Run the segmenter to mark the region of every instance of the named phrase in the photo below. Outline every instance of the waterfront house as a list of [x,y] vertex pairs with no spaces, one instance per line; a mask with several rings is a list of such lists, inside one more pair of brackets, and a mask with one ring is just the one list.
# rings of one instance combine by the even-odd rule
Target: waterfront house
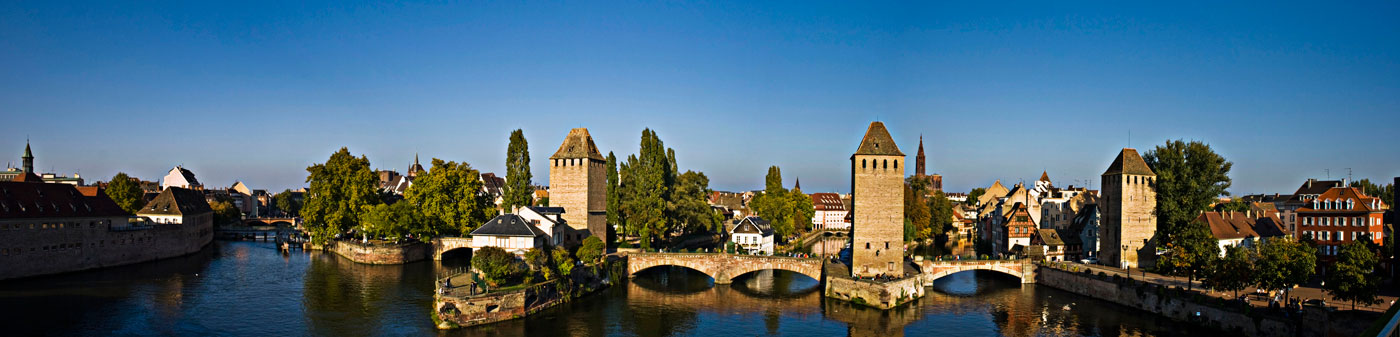
[[564,235],[568,227],[562,215],[565,211],[563,207],[551,207],[529,206],[519,208],[516,213],[528,221],[547,236],[551,245],[559,246],[563,244]]
[[516,214],[503,214],[494,218],[470,233],[471,239],[470,248],[474,250],[486,247],[497,247],[516,254],[523,254],[528,250],[547,246],[549,242],[549,235],[534,226],[533,222]]
[[774,251],[774,233],[768,221],[756,216],[749,216],[734,222],[729,231],[731,240],[737,247],[751,254],[758,254],[771,255]]
[[148,218],[155,224],[187,224],[200,227],[213,225],[213,211],[206,199],[204,193],[189,189],[177,187],[170,187],[158,194],[156,198],[149,202],[137,212],[137,216]]
[[814,210],[814,215],[812,219],[814,229],[820,231],[842,231],[849,230],[849,228],[844,220],[848,212],[839,194],[833,193],[814,193],[810,195]]
[[177,187],[189,189],[202,189],[203,185],[197,180],[193,172],[181,166],[175,166],[162,180],[162,189],[173,187]]

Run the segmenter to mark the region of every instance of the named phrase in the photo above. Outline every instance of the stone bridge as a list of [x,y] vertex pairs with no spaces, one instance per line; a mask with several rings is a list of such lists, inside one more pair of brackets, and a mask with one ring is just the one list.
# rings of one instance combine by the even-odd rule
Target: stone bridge
[[782,270],[794,272],[822,281],[823,260],[819,258],[804,258],[769,256],[760,256],[706,253],[629,253],[628,258],[628,274],[632,275],[649,268],[660,266],[678,266],[692,269],[703,273],[713,278],[716,284],[730,284],[735,277],[751,272],[763,270]]
[[247,226],[274,226],[297,227],[300,225],[300,218],[286,217],[271,217],[267,218],[248,218],[243,220],[243,224]]
[[457,249],[470,249],[471,239],[470,237],[440,237],[432,239],[432,256],[433,260],[440,261],[442,260],[442,253]]
[[989,270],[1017,277],[1024,284],[1036,282],[1037,265],[1027,259],[1019,259],[1017,260],[985,260],[963,261],[941,261],[927,260],[917,263],[926,281],[930,284],[935,280],[954,273],[973,270]]

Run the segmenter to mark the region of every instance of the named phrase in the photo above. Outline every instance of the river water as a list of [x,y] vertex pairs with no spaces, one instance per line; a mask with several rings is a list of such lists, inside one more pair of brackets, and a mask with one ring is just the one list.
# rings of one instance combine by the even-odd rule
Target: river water
[[6,336],[53,335],[314,336],[411,335],[484,336],[694,336],[771,335],[816,336],[849,335],[888,336],[902,334],[913,336],[1099,336],[1167,336],[1218,335],[1214,332],[1188,331],[1154,316],[1049,288],[1020,284],[1016,279],[994,273],[964,272],[940,279],[926,298],[889,312],[853,307],[842,302],[823,300],[815,279],[784,271],[761,271],[740,277],[731,285],[715,285],[703,274],[683,268],[654,268],[641,272],[634,280],[527,318],[487,326],[440,332],[430,322],[433,278],[461,267],[461,261],[421,262],[398,266],[360,265],[334,255],[315,252],[278,253],[272,243],[215,241],[210,247],[189,256],[143,264],[37,278],[0,282],[0,315]]

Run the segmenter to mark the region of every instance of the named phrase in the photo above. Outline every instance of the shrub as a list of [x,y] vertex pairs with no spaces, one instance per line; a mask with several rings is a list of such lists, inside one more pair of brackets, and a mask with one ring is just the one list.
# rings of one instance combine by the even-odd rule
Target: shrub
[[596,261],[603,255],[604,245],[602,241],[596,237],[590,236],[584,240],[576,254],[580,260],[586,263],[591,263]]
[[566,276],[571,275],[572,270],[575,265],[575,261],[571,256],[567,249],[560,247],[555,247],[552,253],[554,262],[556,263],[557,269],[561,276],[568,277]]
[[491,286],[498,286],[515,280],[525,273],[526,269],[523,262],[516,258],[514,254],[509,253],[498,247],[486,247],[475,250],[471,263],[473,268],[481,271],[482,275]]
[[624,242],[618,247],[621,248],[634,248],[632,244],[629,242]]

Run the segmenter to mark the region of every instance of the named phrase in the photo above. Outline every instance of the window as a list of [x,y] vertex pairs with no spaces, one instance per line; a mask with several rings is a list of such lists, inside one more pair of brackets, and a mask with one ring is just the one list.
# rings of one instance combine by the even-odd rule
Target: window
[[866,161],[865,159],[862,159],[861,164],[861,168],[863,169],[867,168]]
[[870,243],[868,241],[866,244],[866,248],[865,246],[866,249],[870,249],[871,247]]
[[887,240],[885,243],[885,249],[889,249],[889,243]]
[[883,165],[882,169],[887,169],[889,168],[889,164],[888,160],[883,160]]
[[898,160],[895,160],[894,163],[894,168],[897,169],[898,169]]

